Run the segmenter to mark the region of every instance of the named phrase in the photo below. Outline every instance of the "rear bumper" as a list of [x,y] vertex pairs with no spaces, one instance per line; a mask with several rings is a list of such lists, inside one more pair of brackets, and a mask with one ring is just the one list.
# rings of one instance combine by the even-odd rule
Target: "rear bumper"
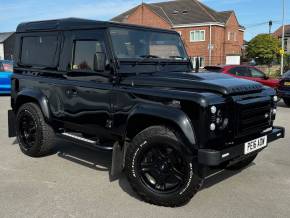
[[277,95],[281,98],[290,98],[290,89],[289,91],[285,90],[279,90],[278,88],[277,93]]
[[[240,143],[242,144],[234,145],[231,147],[221,150],[201,149],[198,152],[198,162],[201,164],[209,166],[217,166],[225,162],[237,159],[251,155],[252,154],[244,155],[244,143]],[[284,138],[285,134],[285,129],[282,127],[273,127],[272,131],[266,134],[268,138],[268,143],[272,142],[280,138]],[[259,152],[264,149],[263,148],[261,149],[254,152],[255,153]],[[261,135],[261,137],[263,136],[265,135]]]

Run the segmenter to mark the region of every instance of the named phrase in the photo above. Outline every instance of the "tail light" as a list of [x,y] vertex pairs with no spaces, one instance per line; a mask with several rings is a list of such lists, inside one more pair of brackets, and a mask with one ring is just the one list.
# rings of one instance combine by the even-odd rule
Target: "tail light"
[[13,65],[11,64],[3,64],[4,71],[7,72],[13,72]]

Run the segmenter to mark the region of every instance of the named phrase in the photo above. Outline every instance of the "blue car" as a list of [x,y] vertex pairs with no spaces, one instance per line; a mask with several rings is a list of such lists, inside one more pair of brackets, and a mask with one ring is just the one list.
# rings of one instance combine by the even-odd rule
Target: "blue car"
[[11,78],[13,71],[13,63],[12,61],[0,60],[0,94],[10,94],[11,88]]

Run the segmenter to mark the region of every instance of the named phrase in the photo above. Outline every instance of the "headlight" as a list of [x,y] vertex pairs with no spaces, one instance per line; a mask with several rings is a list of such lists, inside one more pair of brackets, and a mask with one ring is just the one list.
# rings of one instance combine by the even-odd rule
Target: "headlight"
[[273,100],[274,102],[278,102],[278,96],[274,95],[276,96],[273,96]]
[[218,111],[217,110],[216,106],[212,106],[210,109],[212,114],[214,114]]
[[229,123],[229,119],[226,116],[225,111],[217,106],[211,106],[210,108],[211,118],[211,122],[209,128],[212,131],[218,130],[222,130],[226,128],[227,127]]

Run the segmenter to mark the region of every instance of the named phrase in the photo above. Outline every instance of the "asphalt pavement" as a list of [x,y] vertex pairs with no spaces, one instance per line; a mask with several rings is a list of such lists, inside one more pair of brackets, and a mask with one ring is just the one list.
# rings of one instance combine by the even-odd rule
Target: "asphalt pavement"
[[286,127],[286,138],[277,141],[270,144],[249,167],[238,173],[226,171],[208,179],[204,186],[187,205],[177,208],[168,208],[151,205],[140,200],[133,192],[124,176],[118,180],[110,181],[109,170],[111,162],[111,154],[93,151],[62,141],[58,142],[58,152],[42,158],[32,158],[22,154],[15,139],[7,137],[7,111],[10,107],[9,103],[10,99],[6,96],[0,96],[0,217],[30,217],[80,217],[84,218],[91,217],[167,217],[181,217],[240,218],[251,217],[255,218],[282,217],[290,217],[290,109],[281,102],[279,103],[278,116],[275,124]]

